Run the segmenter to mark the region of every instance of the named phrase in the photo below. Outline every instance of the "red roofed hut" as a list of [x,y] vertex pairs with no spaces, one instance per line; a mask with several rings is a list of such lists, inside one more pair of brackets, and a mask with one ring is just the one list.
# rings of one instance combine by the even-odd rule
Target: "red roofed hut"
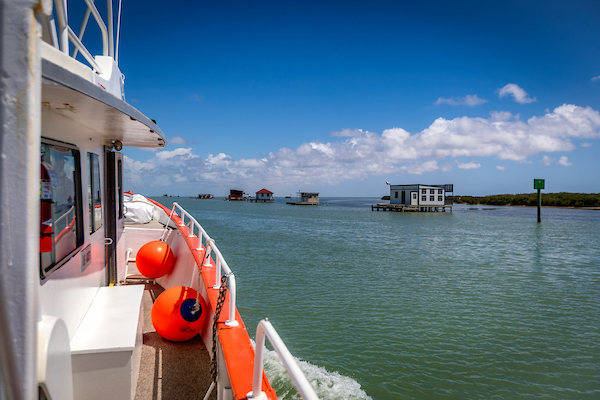
[[261,202],[270,203],[274,202],[273,194],[274,193],[264,188],[256,192],[256,198],[253,200],[256,202]]

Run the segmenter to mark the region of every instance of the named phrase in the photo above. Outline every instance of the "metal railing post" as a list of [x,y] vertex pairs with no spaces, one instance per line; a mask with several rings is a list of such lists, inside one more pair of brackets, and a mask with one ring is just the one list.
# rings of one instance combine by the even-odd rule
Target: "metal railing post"
[[254,369],[252,391],[247,394],[247,399],[267,399],[266,394],[262,390],[262,381],[265,344],[265,337],[269,337],[269,340],[303,400],[318,400],[316,393],[306,378],[282,340],[268,319],[262,319],[257,326]]

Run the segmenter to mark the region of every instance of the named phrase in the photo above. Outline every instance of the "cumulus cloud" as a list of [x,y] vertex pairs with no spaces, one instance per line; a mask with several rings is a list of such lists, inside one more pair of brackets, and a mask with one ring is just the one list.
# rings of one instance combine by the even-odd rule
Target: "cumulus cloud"
[[[149,160],[142,162],[126,158],[125,166],[129,172],[130,184],[167,185],[177,180],[196,185],[204,184],[281,186],[286,185],[338,184],[347,180],[361,180],[374,175],[399,174],[424,174],[439,170],[447,172],[457,166],[459,170],[481,168],[480,164],[473,161],[462,163],[459,159],[488,157],[522,163],[530,162],[529,157],[539,154],[570,151],[575,148],[574,141],[585,140],[590,141],[600,138],[600,113],[592,108],[565,104],[540,116],[536,116],[524,121],[509,113],[493,113],[487,118],[462,117],[451,119],[438,118],[427,128],[415,134],[398,127],[384,130],[381,134],[364,130],[343,130],[336,134],[336,139],[326,142],[315,141],[304,143],[296,148],[280,148],[260,157],[235,159],[225,153],[211,154],[202,157],[194,153],[191,147],[159,151]],[[566,156],[558,160],[559,165],[570,165]]]
[[539,161],[542,163],[546,166],[547,166],[551,165],[554,161],[554,159],[546,155],[544,155],[542,159]]
[[464,97],[460,97],[444,98],[440,97],[433,105],[448,104],[454,106],[463,105],[472,106],[476,106],[487,102],[487,100],[480,98],[476,95],[468,95]]
[[506,170],[506,167],[501,165],[497,165],[496,167],[497,169],[502,171]]
[[595,81],[600,80],[600,75],[596,76],[592,78],[591,77],[591,81]]
[[564,156],[561,156],[559,160],[557,161],[557,165],[566,166],[570,166],[573,164],[568,161],[568,157]]
[[537,102],[537,98],[530,98],[526,91],[521,88],[517,85],[512,83],[509,83],[499,90],[499,97],[502,98],[508,96],[512,96],[514,100],[518,103],[522,103],[523,104],[528,103]]
[[481,166],[481,164],[471,161],[472,162],[464,163],[458,162],[458,168],[461,169],[469,170],[470,169],[479,169]]
[[591,147],[592,145],[592,143],[587,142],[583,142],[582,144],[581,142],[581,147]]

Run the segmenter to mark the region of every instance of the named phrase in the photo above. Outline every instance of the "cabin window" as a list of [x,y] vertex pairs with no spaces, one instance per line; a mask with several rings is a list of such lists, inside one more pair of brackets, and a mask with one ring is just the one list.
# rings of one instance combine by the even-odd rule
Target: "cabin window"
[[439,202],[443,201],[443,197],[442,196],[438,196],[438,202]]
[[435,196],[430,196],[430,201],[433,202],[435,201]]
[[426,189],[422,189],[422,194],[426,194]]
[[421,201],[426,201],[427,197],[426,195],[423,195],[421,199]]
[[90,234],[95,232],[102,227],[102,210],[101,193],[100,176],[99,157],[97,154],[89,153],[88,154],[89,173],[88,188],[89,223],[89,230]]
[[438,194],[443,194],[443,190],[442,189],[438,189]]
[[398,198],[398,193],[396,190],[395,194],[395,198]]
[[417,194],[415,193],[413,193],[413,199],[417,200],[415,199],[417,199]]
[[430,194],[435,194],[435,189],[430,189]]
[[83,230],[82,219],[80,153],[76,148],[67,145],[47,143],[43,140],[41,146],[40,206],[40,272],[42,280],[50,273],[60,267],[83,243]]

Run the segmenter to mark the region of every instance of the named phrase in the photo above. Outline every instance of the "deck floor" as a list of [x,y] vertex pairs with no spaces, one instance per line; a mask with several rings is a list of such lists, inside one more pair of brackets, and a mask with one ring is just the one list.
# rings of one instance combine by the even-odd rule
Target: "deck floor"
[[[202,340],[199,335],[186,342],[176,343],[164,339],[156,333],[151,321],[151,311],[154,300],[164,290],[160,285],[146,284],[143,300],[144,314],[143,341],[141,363],[135,399],[140,400],[172,400],[203,399],[211,383],[210,370],[210,356]],[[210,395],[210,399],[216,399],[216,390]]]

